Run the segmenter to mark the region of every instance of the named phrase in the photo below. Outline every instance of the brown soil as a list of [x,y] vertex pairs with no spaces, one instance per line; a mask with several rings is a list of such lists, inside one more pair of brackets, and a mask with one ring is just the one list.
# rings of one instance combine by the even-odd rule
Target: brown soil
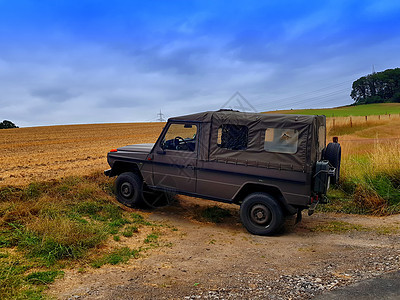
[[[115,266],[106,265],[99,269],[88,268],[80,273],[76,270],[67,270],[64,277],[51,286],[48,293],[60,299],[307,299],[323,292],[367,278],[374,277],[391,270],[398,270],[400,266],[400,216],[382,217],[372,217],[319,213],[309,216],[304,215],[302,222],[294,226],[294,219],[288,219],[284,230],[279,236],[267,237],[251,235],[242,226],[238,218],[238,207],[189,197],[178,197],[179,201],[171,206],[158,209],[148,214],[148,219],[173,226],[176,230],[167,230],[161,240],[165,243],[172,243],[167,247],[161,247],[150,250],[138,259],[132,259],[126,264]],[[199,219],[199,212],[206,207],[216,205],[232,211],[232,217],[225,218],[222,223],[208,223]],[[322,229],[337,221],[363,226],[364,230],[339,231],[339,233],[327,233]],[[384,234],[377,229],[383,226],[391,229]],[[134,237],[131,244],[135,244]]]
[[103,170],[109,168],[106,158],[107,152],[111,149],[131,144],[148,143],[155,142],[165,123],[120,123],[118,124],[99,124],[77,125],[49,126],[0,130],[0,186],[13,185],[26,185],[33,181],[41,181],[73,175],[85,175],[95,171]]

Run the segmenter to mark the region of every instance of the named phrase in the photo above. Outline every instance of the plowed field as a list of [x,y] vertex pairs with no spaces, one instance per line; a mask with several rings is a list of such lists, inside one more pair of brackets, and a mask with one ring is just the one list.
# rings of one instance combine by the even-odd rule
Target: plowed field
[[108,168],[106,157],[107,152],[111,149],[130,144],[155,142],[165,123],[130,123],[128,124],[100,124],[55,126],[9,129],[0,131],[0,186],[9,185],[23,185],[35,181],[47,180],[72,175],[81,175]]
[[[99,124],[52,126],[24,128],[0,130],[0,186],[11,185],[24,185],[34,181],[41,181],[73,175],[85,175],[94,171],[103,170],[109,167],[106,160],[106,154],[111,149],[131,144],[155,142],[160,134],[165,123],[125,123],[121,124]],[[351,155],[370,153],[374,156],[379,156],[377,146],[382,146],[380,150],[384,149],[382,156],[396,158],[397,152],[389,155],[389,152],[398,149],[400,121],[400,116],[371,116],[366,122],[365,117],[353,117],[352,121],[347,117],[327,118],[327,142],[331,141],[332,136],[339,136],[339,141],[342,145],[343,171],[347,168],[347,158]]]

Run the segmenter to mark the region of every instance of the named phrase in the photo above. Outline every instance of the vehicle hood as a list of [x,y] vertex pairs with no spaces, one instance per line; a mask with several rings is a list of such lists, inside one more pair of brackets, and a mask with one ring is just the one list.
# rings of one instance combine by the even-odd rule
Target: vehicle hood
[[118,148],[117,150],[120,151],[134,152],[149,153],[153,147],[154,145],[154,143],[147,143],[145,144],[140,144],[130,145]]

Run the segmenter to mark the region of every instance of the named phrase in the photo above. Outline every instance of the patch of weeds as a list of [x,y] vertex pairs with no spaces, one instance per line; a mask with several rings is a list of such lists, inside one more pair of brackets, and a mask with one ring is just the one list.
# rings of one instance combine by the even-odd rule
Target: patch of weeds
[[347,222],[337,221],[333,221],[328,223],[318,225],[311,229],[311,231],[318,232],[340,233],[344,233],[352,231],[368,231],[369,229],[361,225],[352,224]]
[[24,289],[20,291],[20,292],[16,298],[19,299],[20,299],[41,300],[46,298],[42,295],[42,291],[44,290],[44,287],[42,286],[38,286],[37,288],[33,288],[31,285],[28,289]]
[[396,226],[392,225],[393,226],[382,226],[376,227],[372,230],[379,234],[387,235],[399,233],[400,231],[400,226]]
[[158,234],[153,232],[153,233],[147,235],[147,236],[144,241],[144,243],[149,244],[157,244],[158,242],[159,235]]
[[99,184],[100,188],[109,195],[111,196],[115,196],[115,187],[112,181],[108,182],[101,183]]
[[24,284],[24,279],[23,275],[30,267],[24,263],[24,262],[17,258],[11,258],[4,260],[0,260],[0,299],[9,299],[16,298],[20,295],[22,287]]
[[[100,173],[92,176],[77,177],[70,177],[49,182],[32,183],[24,188],[10,187],[0,187],[0,246],[1,250],[0,255],[0,299],[43,299],[41,293],[49,282],[61,274],[61,270],[73,260],[82,259],[87,262],[89,250],[95,248],[108,238],[110,234],[115,234],[114,239],[119,241],[121,234],[117,232],[126,225],[131,223],[130,217],[121,208],[110,201],[110,194],[113,180],[107,179]],[[97,265],[107,263],[114,264],[126,261],[130,257],[137,257],[140,251],[127,249],[113,251],[105,256]],[[124,235],[129,236],[133,234],[140,225],[153,225],[137,214],[131,217],[137,224],[125,228]],[[14,258],[14,251],[9,253],[5,250],[14,247],[17,251],[18,257]],[[27,274],[28,270],[35,267],[35,273]],[[50,270],[45,268],[51,266]]]
[[123,247],[115,250],[92,262],[92,267],[99,268],[104,265],[107,264],[115,265],[121,263],[125,263],[131,258],[137,258],[139,255],[140,250],[131,250],[131,249],[127,247]]
[[213,207],[208,207],[201,211],[201,217],[210,222],[216,223],[220,223],[222,222],[224,218],[232,216],[231,212],[229,210],[221,208],[217,206],[211,206]]
[[64,275],[64,271],[41,271],[39,272],[35,272],[30,274],[25,277],[25,280],[33,284],[38,285],[48,284],[53,282],[56,278],[61,276]]
[[0,233],[0,248],[4,248],[12,246],[13,243],[12,232],[8,230],[1,230]]
[[93,224],[83,224],[72,221],[68,219],[56,219],[54,220],[45,220],[31,225],[32,229],[28,229],[23,226],[15,227],[14,238],[18,247],[30,257],[35,257],[39,258],[47,265],[53,265],[57,260],[65,258],[71,258],[75,259],[81,257],[87,250],[100,244],[106,238],[106,234],[101,226],[96,226]]
[[113,238],[114,241],[119,242],[120,240],[120,236],[118,235],[114,235]]
[[297,249],[299,250],[297,251],[306,252],[316,252],[316,250],[312,247],[301,247]]
[[366,214],[367,212],[366,210],[359,206],[354,202],[353,198],[340,189],[330,189],[327,196],[328,198],[328,203],[326,204],[317,205],[316,210],[318,212],[338,212],[342,213],[361,214]]
[[79,183],[83,181],[83,178],[76,176],[68,176],[62,180],[62,185],[66,186],[67,187],[71,188],[78,185]]
[[0,189],[0,202],[3,202],[10,201],[15,198],[18,197],[21,192],[21,190],[17,188],[13,187],[3,187],[1,188]]
[[133,224],[144,225],[148,226],[152,226],[155,225],[145,220],[143,216],[137,213],[132,213],[131,216],[133,220],[132,221]]
[[32,183],[31,182],[25,190],[25,195],[28,200],[31,199],[36,199],[40,196],[42,192],[45,188],[45,184],[42,184],[35,182]]
[[75,197],[80,200],[86,200],[95,198],[94,193],[95,195],[95,187],[89,186],[83,186],[78,189],[75,194]]
[[108,223],[108,232],[111,234],[116,234],[118,233],[120,228],[124,226],[125,224],[129,224],[132,222],[126,219],[122,218],[121,219],[117,219]]
[[58,193],[59,193],[64,196],[65,196],[71,191],[71,187],[65,184],[62,184],[58,187],[57,188]]
[[85,202],[81,202],[76,205],[76,211],[80,214],[88,215],[91,217],[95,216],[103,209],[101,205],[98,203],[90,201],[83,201]]
[[400,203],[400,191],[399,187],[395,187],[392,181],[392,178],[386,175],[382,174],[377,174],[377,175],[373,177],[368,180],[371,186],[376,192],[378,195],[387,201],[388,206],[396,205]]
[[112,204],[105,204],[104,207],[103,211],[106,217],[107,218],[113,220],[121,219],[122,217],[122,210],[119,206]]
[[135,226],[127,226],[121,234],[125,237],[132,237],[133,235],[133,234],[138,232],[138,228]]

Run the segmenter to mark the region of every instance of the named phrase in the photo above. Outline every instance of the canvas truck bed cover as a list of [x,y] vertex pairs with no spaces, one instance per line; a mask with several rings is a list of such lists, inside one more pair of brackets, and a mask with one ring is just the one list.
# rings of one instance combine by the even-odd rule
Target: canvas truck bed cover
[[[317,159],[316,155],[318,147],[318,125],[325,124],[325,116],[305,115],[268,114],[254,113],[250,113],[222,110],[206,112],[171,118],[169,122],[199,122],[204,123],[202,136],[208,140],[201,140],[199,158],[205,160],[238,163],[250,165],[254,165],[260,167],[275,168],[305,172],[311,172],[313,165]],[[264,142],[267,128],[282,129],[291,129],[297,132],[298,138],[297,151],[294,153],[287,153],[269,152],[264,149]],[[246,150],[232,150],[221,147],[217,145],[218,135],[218,129],[222,126],[227,124],[247,126],[248,130],[248,140]]]

